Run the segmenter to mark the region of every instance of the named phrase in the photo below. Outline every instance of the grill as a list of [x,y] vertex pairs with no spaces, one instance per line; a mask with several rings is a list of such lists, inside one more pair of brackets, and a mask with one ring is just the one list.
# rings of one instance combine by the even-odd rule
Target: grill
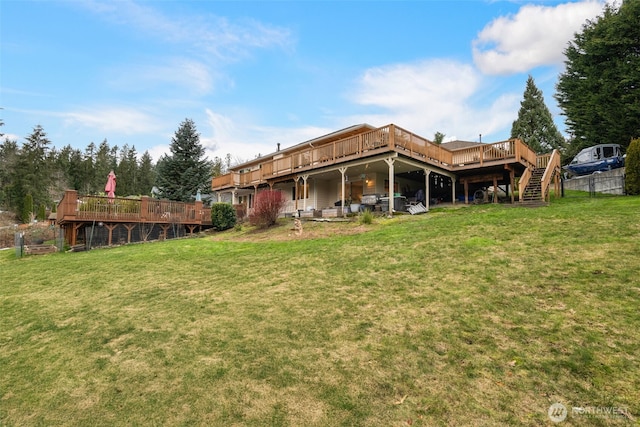
[[380,203],[381,195],[382,194],[369,194],[367,195],[363,195],[361,198],[361,203],[362,205],[372,207]]

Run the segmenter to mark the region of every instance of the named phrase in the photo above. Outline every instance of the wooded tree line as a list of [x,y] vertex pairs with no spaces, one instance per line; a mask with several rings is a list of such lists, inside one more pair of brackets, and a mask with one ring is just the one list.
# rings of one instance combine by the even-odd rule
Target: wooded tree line
[[625,0],[620,5],[606,4],[602,15],[595,19],[588,21],[565,50],[565,71],[559,75],[555,96],[562,110],[569,135],[569,145],[566,155],[572,157],[583,148],[604,143],[615,143],[627,148],[632,139],[640,137],[640,0]]
[[640,136],[640,26],[637,21],[640,16],[640,1],[627,0],[618,6],[606,4],[602,15],[587,22],[565,49],[566,69],[560,74],[554,95],[562,110],[569,135],[566,140],[557,129],[543,99],[542,94],[535,85],[533,78],[529,76],[518,116],[512,127],[511,137],[518,137],[539,153],[549,152],[558,148],[563,155],[565,162],[569,162],[582,148],[605,143],[614,143],[626,148],[633,139]]
[[40,125],[36,126],[22,144],[7,138],[0,143],[0,210],[14,211],[22,221],[28,221],[33,213],[42,216],[42,212],[53,210],[56,202],[60,200],[65,190],[74,188],[81,194],[103,194],[109,172],[113,170],[117,177],[116,196],[151,196],[154,185],[158,188],[157,196],[173,200],[190,201],[198,190],[206,194],[210,186],[211,176],[224,174],[230,165],[230,154],[224,160],[217,157],[212,161],[206,160],[193,120],[184,120],[172,141],[171,153],[163,156],[156,165],[147,150],[139,157],[134,145],[112,146],[105,140],[98,145],[91,143],[82,151],[68,145],[60,149],[55,148]]
[[149,195],[155,181],[155,166],[148,152],[143,153],[139,159],[135,147],[126,144],[121,147],[111,145],[105,140],[97,146],[92,142],[83,151],[68,145],[60,149],[55,148],[47,137],[45,130],[39,124],[20,146],[16,141],[6,138],[0,145],[0,208],[17,212],[23,221],[23,215],[28,215],[23,206],[26,195],[31,195],[33,202],[33,208],[37,211],[41,205],[48,210],[52,209],[55,202],[59,200],[66,189],[74,189],[84,194],[100,194],[104,189],[108,174],[112,169],[118,177],[117,194],[122,195]]

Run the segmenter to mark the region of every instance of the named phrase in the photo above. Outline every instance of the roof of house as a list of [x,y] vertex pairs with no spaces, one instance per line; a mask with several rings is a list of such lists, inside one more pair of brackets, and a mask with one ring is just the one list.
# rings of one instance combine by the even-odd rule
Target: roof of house
[[453,141],[451,141],[444,143],[441,144],[442,147],[447,149],[450,150],[454,150],[473,147],[478,145],[482,145],[483,143],[467,141],[457,140]]

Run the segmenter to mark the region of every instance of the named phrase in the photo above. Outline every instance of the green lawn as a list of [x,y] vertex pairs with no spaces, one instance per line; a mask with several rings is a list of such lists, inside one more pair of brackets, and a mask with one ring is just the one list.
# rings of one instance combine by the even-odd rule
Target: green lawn
[[[290,220],[269,231],[233,230],[206,237],[17,259],[13,250],[0,251],[0,426],[59,425],[267,425],[314,426],[552,425],[547,412],[552,403],[561,402],[570,410],[567,420],[557,425],[637,425],[640,412],[640,197],[578,198],[555,200],[551,206],[534,209],[486,205],[454,209],[436,209],[425,215],[375,219],[372,225],[323,223],[306,223],[302,239],[292,232]],[[571,407],[618,411],[618,416],[573,414]]]

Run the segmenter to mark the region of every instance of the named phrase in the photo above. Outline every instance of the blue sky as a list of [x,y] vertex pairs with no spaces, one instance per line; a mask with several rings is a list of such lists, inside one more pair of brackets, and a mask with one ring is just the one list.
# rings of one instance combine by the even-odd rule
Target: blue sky
[[278,142],[283,148],[360,122],[380,126],[392,123],[431,139],[437,131],[452,139],[489,142],[506,139],[517,114],[528,74],[533,76],[562,132],[563,119],[553,97],[558,74],[563,70],[563,50],[584,23],[602,13],[603,3],[597,0],[573,1],[200,1],[3,0],[0,6],[0,115],[5,124],[0,131],[20,142],[38,125],[42,125],[53,145],[60,148],[67,144],[84,150],[90,142],[134,146],[140,155],[147,149],[156,160],[168,149],[172,136],[186,117],[194,120],[209,158],[230,154],[236,163],[275,151]]

